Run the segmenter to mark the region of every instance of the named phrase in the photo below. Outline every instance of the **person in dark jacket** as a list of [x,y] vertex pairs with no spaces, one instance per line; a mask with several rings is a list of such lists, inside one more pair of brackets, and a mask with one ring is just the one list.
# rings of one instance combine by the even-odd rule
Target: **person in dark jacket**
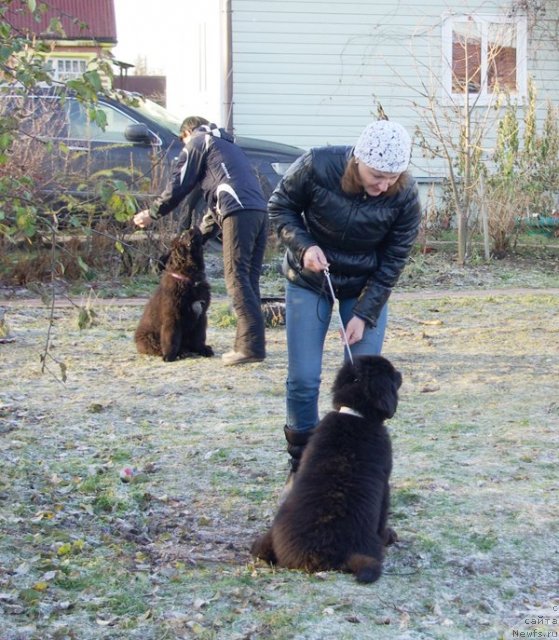
[[222,359],[226,366],[262,361],[265,357],[265,328],[261,305],[259,284],[268,232],[268,219],[265,200],[258,179],[242,149],[234,143],[234,138],[224,130],[198,116],[185,118],[180,128],[184,146],[167,187],[150,208],[135,215],[134,222],[140,227],[146,227],[154,220],[169,213],[193,190],[199,188],[210,209],[201,226],[205,242],[220,228],[222,232],[225,283],[237,318],[237,328],[233,351],[223,354]]
[[314,427],[319,423],[318,404],[324,343],[331,317],[333,302],[324,272],[328,268],[352,356],[380,354],[387,320],[387,301],[407,261],[419,228],[421,213],[416,184],[407,171],[411,155],[411,138],[403,127],[391,121],[379,120],[366,127],[354,147],[334,146],[310,149],[290,167],[274,191],[268,203],[269,216],[286,251],[283,268],[286,279],[286,329],[288,353],[286,396],[287,419],[284,427],[292,473],[296,471],[302,453]]

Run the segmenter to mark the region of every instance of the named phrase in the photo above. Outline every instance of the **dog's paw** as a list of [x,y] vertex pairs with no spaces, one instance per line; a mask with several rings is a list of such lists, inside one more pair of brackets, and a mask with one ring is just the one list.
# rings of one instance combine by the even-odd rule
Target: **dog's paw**
[[213,350],[211,346],[207,345],[205,345],[200,352],[202,356],[207,357],[211,357],[215,355]]
[[354,575],[358,583],[369,583],[374,582],[380,578],[382,571],[382,564],[380,560],[368,555],[355,553],[349,556],[347,564],[349,571],[354,574]]
[[273,547],[271,531],[270,531],[256,538],[251,546],[250,552],[253,557],[260,559],[271,564],[277,564],[277,559]]
[[395,544],[399,539],[397,533],[390,527],[386,527],[382,535],[382,538],[384,546],[389,546]]

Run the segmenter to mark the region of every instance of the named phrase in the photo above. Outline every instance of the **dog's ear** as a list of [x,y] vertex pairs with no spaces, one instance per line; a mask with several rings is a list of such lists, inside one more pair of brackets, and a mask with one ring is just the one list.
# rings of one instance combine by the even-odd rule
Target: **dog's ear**
[[367,396],[375,408],[383,413],[386,418],[391,418],[395,414],[398,403],[398,390],[402,381],[401,375],[388,360],[380,356],[372,356],[359,359],[357,363],[357,370]]
[[365,400],[356,362],[355,363],[347,361],[339,370],[337,374],[332,387],[333,405],[336,410],[342,406],[346,406],[359,411],[358,405],[360,406]]
[[347,361],[339,370],[336,376],[332,389],[334,393],[340,390],[346,386],[355,383],[358,376],[357,368],[355,364],[351,362]]
[[170,255],[170,251],[164,254],[163,254],[158,258],[156,263],[158,271],[161,272],[165,269],[166,265],[169,260]]
[[393,380],[383,377],[382,379],[382,384],[375,384],[376,400],[377,409],[383,413],[386,418],[392,418],[397,410],[398,400],[398,396],[397,387]]

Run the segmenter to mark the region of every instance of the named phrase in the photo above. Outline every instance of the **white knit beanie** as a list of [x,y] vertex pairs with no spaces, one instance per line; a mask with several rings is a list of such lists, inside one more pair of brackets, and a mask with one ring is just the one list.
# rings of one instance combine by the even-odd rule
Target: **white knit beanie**
[[353,152],[354,156],[370,168],[387,173],[403,173],[409,165],[411,154],[411,139],[404,127],[397,123],[385,120],[378,120],[367,126],[358,139]]

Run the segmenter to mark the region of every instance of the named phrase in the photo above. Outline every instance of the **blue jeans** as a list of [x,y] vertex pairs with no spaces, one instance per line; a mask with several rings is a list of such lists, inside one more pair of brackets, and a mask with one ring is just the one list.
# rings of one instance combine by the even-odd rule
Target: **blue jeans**
[[[326,291],[321,294],[288,282],[286,288],[286,330],[288,353],[288,373],[286,385],[287,427],[296,430],[305,430],[312,429],[319,423],[318,404],[324,344],[332,313],[332,303]],[[362,340],[351,346],[352,357],[362,355],[377,355],[381,352],[388,315],[387,304],[382,309],[376,328],[366,327]],[[345,327],[352,317],[357,298],[340,300],[340,313]],[[337,312],[333,321],[338,324]],[[347,350],[341,345],[347,359]]]

